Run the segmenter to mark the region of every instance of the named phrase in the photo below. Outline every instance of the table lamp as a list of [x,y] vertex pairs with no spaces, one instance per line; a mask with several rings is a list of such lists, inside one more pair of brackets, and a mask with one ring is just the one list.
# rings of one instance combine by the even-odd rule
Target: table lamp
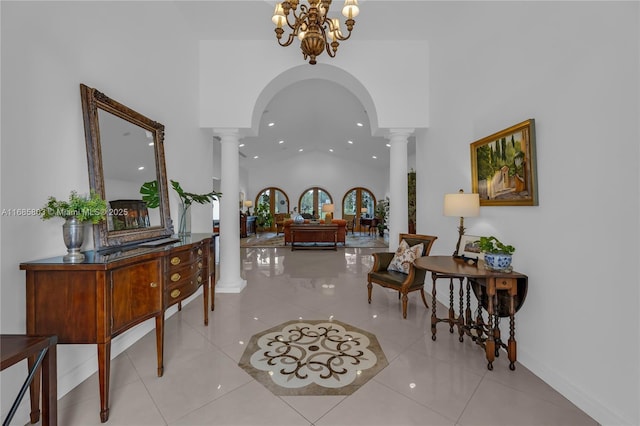
[[475,193],[471,194],[465,194],[461,188],[458,193],[450,194],[445,194],[443,214],[446,216],[459,217],[460,219],[458,231],[459,235],[455,251],[452,257],[462,257],[459,255],[461,239],[465,232],[464,223],[464,217],[474,217],[479,215],[479,194]]
[[250,208],[252,207],[253,203],[251,200],[245,200],[244,202],[244,206],[247,208],[246,213],[247,216],[250,216]]
[[361,216],[366,216],[367,212],[368,214],[368,209],[366,207],[362,207],[361,210]]
[[325,222],[326,224],[330,224],[332,220],[333,216],[334,206],[335,205],[327,203],[322,205],[322,210],[325,214]]

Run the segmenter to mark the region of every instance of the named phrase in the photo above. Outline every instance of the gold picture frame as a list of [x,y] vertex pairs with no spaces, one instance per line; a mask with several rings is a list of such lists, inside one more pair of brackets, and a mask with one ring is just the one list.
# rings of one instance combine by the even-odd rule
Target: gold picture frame
[[538,206],[538,198],[535,147],[535,119],[529,119],[472,143],[470,147],[471,156],[472,192],[480,194],[480,206]]

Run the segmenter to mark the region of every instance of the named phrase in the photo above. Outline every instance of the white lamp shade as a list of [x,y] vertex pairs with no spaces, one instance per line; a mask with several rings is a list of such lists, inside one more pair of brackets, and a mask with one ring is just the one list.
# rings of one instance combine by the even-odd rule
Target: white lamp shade
[[286,22],[286,18],[284,14],[284,10],[282,4],[278,2],[275,7],[274,15],[272,17],[272,22],[279,28],[281,28]]
[[479,215],[479,194],[475,193],[471,194],[461,193],[455,193],[453,194],[445,194],[444,203],[444,209],[443,213],[445,216],[464,217],[473,217]]
[[251,200],[248,200],[244,201],[245,208],[246,207],[252,207],[253,203]]
[[334,205],[332,204],[323,204],[322,207],[322,211],[326,213],[327,212],[333,212],[334,210]]
[[345,0],[345,2],[342,11],[343,16],[347,18],[355,18],[359,13],[358,0]]
[[361,213],[367,213],[368,211],[369,210],[365,207],[364,207],[362,208],[361,209]]

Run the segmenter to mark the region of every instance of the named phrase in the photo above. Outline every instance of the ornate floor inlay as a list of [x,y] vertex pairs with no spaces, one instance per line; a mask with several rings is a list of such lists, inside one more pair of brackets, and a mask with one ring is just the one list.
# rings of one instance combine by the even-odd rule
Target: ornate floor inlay
[[387,366],[388,362],[375,336],[356,327],[334,320],[294,320],[279,325],[252,336],[238,365],[276,395],[349,395]]

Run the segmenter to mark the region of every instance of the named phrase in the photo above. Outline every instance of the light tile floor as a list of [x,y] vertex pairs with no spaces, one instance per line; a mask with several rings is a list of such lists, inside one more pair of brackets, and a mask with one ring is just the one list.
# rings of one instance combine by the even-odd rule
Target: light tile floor
[[[374,285],[372,304],[367,304],[366,275],[372,264],[370,253],[381,249],[342,248],[337,251],[292,251],[282,248],[242,249],[243,271],[248,286],[239,294],[217,294],[215,309],[206,328],[202,322],[201,299],[196,299],[166,321],[164,377],[156,377],[154,332],[148,334],[112,361],[110,415],[107,425],[298,425],[302,426],[399,425],[593,425],[597,423],[520,364],[511,372],[505,355],[496,360],[493,371],[487,371],[483,350],[468,340],[458,342],[457,334],[449,334],[445,325],[440,323],[437,342],[430,338],[430,313],[415,292],[409,296],[408,318],[403,321],[398,294]],[[326,319],[331,317],[376,334],[389,362],[387,367],[350,396],[275,396],[237,365],[251,335],[292,319]],[[59,425],[100,425],[98,382],[95,374],[59,400]]]

